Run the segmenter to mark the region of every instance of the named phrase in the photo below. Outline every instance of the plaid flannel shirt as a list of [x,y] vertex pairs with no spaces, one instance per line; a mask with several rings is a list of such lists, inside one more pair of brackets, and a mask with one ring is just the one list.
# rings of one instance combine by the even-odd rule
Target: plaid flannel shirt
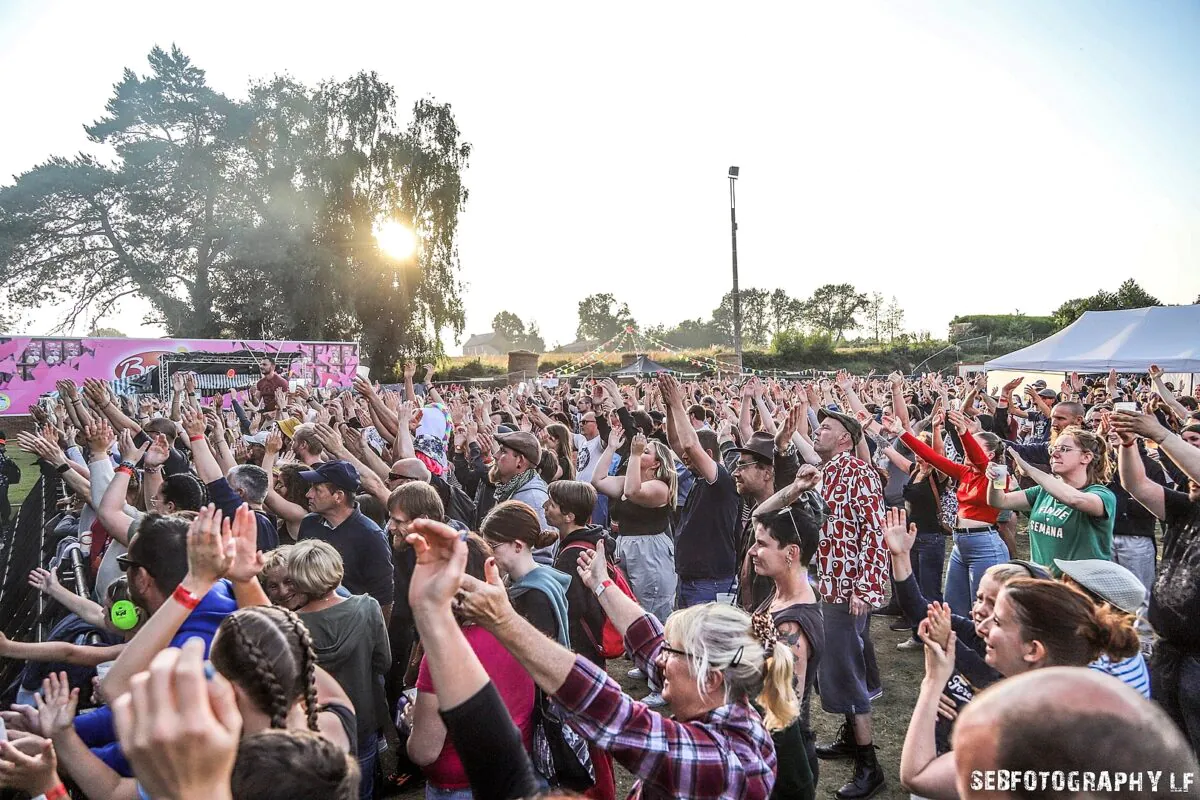
[[[581,735],[607,752],[639,778],[632,788],[629,798],[740,798],[750,800],[769,797],[775,779],[776,758],[773,741],[759,715],[746,701],[722,706],[688,723],[673,720],[630,698],[605,672],[579,655],[573,669],[555,696],[566,711],[567,722]],[[662,678],[655,660],[663,644],[663,630],[658,620],[648,613],[629,627],[624,641],[637,666],[660,686]]]

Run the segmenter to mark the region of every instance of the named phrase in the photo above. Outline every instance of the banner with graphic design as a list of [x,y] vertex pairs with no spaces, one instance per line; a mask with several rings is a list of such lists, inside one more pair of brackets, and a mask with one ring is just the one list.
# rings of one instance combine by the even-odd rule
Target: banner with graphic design
[[232,353],[250,351],[256,355],[273,356],[278,353],[301,354],[276,366],[283,376],[317,386],[350,386],[359,366],[359,348],[356,343],[241,340],[104,338],[98,337],[0,337],[0,415],[23,415],[42,397],[55,392],[55,381],[68,379],[80,384],[88,377],[114,383],[119,391],[122,384],[143,375],[158,366],[161,355],[171,353]]

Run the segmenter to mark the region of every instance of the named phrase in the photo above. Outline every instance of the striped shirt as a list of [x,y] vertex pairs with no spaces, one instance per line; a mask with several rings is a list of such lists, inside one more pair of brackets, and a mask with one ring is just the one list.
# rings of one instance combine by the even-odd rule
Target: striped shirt
[[1113,662],[1106,654],[1101,654],[1099,658],[1089,665],[1091,669],[1111,675],[1142,694],[1145,698],[1150,699],[1150,682],[1148,670],[1143,654],[1139,652],[1133,656],[1120,661]]

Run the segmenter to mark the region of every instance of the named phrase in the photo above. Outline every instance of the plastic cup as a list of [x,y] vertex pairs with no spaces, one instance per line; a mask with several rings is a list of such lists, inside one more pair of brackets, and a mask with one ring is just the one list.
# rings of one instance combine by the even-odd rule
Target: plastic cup
[[717,604],[736,605],[736,594],[730,593],[719,593],[715,595]]
[[100,662],[96,667],[97,677],[102,681],[111,669],[115,661]]
[[1007,465],[1001,464],[996,464],[992,466],[993,478],[993,485],[996,489],[1003,490],[1007,488],[1008,469]]

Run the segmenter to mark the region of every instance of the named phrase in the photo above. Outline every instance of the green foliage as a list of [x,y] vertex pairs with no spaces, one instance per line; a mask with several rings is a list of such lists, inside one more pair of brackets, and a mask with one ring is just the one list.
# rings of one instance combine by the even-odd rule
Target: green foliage
[[1089,297],[1077,298],[1066,301],[1052,314],[1055,324],[1060,329],[1069,325],[1088,311],[1106,311],[1148,307],[1162,305],[1160,301],[1143,290],[1134,279],[1129,278],[1119,286],[1114,293],[1102,289]]
[[[742,342],[743,348],[756,347],[764,347],[770,342],[770,319],[769,312],[771,295],[765,290],[753,288],[739,289]],[[721,344],[734,344],[733,296],[731,291],[723,296],[720,306],[713,311],[713,327],[721,333]]]
[[115,328],[109,327],[93,327],[86,335],[90,337],[126,338],[126,334]]
[[636,324],[627,304],[618,302],[611,293],[601,293],[587,296],[578,303],[578,317],[577,336],[581,339],[590,339],[606,341],[621,331],[624,327]]
[[702,349],[717,346],[732,346],[732,337],[727,335],[725,331],[719,329],[713,321],[698,318],[693,320],[685,320],[674,326],[657,325],[646,330],[649,335],[681,349]]
[[851,284],[828,284],[818,287],[805,305],[805,315],[812,327],[817,331],[829,335],[835,342],[841,342],[845,332],[859,327],[857,314],[867,308],[869,301],[866,294],[857,292]]
[[531,352],[544,352],[545,344],[536,322],[531,321],[528,327],[516,314],[506,311],[501,311],[493,318],[492,325],[494,331],[504,337],[513,349],[527,350]]
[[[112,147],[117,157],[111,166],[85,156],[53,157],[0,191],[0,277],[15,301],[27,307],[73,299],[65,326],[89,311],[101,318],[121,296],[139,295],[151,302],[153,318],[175,336],[322,339],[360,338],[368,356],[381,365],[403,357],[439,355],[441,327],[462,332],[463,314],[458,275],[457,218],[468,196],[461,179],[471,149],[462,139],[448,104],[418,100],[406,125],[398,121],[394,91],[372,72],[308,87],[284,76],[252,84],[246,102],[233,101],[208,86],[204,74],[180,50],[155,48],[150,52],[150,74],[143,78],[126,69],[101,119],[86,129],[91,138]],[[385,219],[397,219],[415,229],[422,246],[410,263],[398,263],[379,250],[372,232]]]
[[950,323],[950,341],[958,341],[962,339],[986,336],[994,339],[1004,337],[1021,340],[1027,345],[1034,339],[1042,339],[1056,331],[1055,319],[1050,316],[1030,316],[1017,313],[1012,314],[980,315],[960,315],[953,318]]

